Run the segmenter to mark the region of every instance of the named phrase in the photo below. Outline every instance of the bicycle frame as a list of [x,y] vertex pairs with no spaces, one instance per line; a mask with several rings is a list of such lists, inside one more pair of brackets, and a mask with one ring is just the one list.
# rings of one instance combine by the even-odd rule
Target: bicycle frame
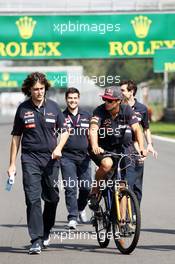
[[[121,169],[121,160],[125,157],[129,157],[132,163],[131,157],[134,156],[140,157],[140,155],[134,154],[118,154],[110,152],[104,154],[108,157],[117,157],[117,165],[115,170],[113,170],[108,174],[105,182],[106,184],[104,189],[100,191],[98,196],[99,208],[94,214],[93,224],[95,227],[98,242],[101,248],[106,248],[111,240],[108,236],[112,226],[112,231],[114,240],[117,247],[122,254],[130,254],[134,250],[137,245],[139,239],[140,231],[140,225],[141,221],[139,204],[136,197],[132,191],[128,187],[127,181],[122,180]],[[108,184],[110,179],[112,180],[112,184]],[[133,214],[135,216],[133,219]]]
[[[98,199],[99,203],[102,197],[103,197],[105,201],[106,205],[106,210],[103,212],[106,218],[106,215],[109,222],[109,225],[115,223],[120,226],[127,224],[129,224],[133,222],[133,213],[132,204],[131,200],[130,195],[126,195],[127,192],[128,194],[128,186],[127,181],[126,181],[122,179],[121,170],[121,162],[124,157],[129,157],[132,163],[131,157],[133,156],[140,157],[140,155],[136,154],[124,154],[122,153],[118,154],[110,152],[106,152],[105,155],[107,157],[112,157],[117,159],[117,165],[116,169],[113,170],[111,175],[111,171],[107,174],[106,185],[106,187],[99,194]],[[119,241],[121,239],[120,230],[120,228],[117,232]],[[109,180],[112,179],[113,183],[110,187],[108,184],[108,180]],[[97,212],[96,217],[98,217],[98,213]],[[123,193],[125,193],[125,194],[124,196]]]

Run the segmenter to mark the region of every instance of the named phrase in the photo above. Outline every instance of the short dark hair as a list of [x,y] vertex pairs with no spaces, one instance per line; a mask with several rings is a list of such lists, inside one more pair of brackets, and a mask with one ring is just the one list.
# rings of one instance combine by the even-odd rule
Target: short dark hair
[[137,92],[137,86],[135,81],[133,80],[124,80],[120,82],[120,86],[127,84],[127,89],[128,91],[132,91],[133,89],[133,95],[135,96]]
[[66,100],[68,96],[70,93],[77,93],[78,95],[78,97],[80,97],[80,93],[78,89],[73,87],[71,87],[67,89],[65,95]]
[[29,74],[25,80],[23,82],[22,87],[21,89],[23,93],[29,97],[30,97],[31,93],[30,91],[31,87],[32,87],[38,82],[45,85],[45,91],[49,90],[49,89],[51,86],[47,79],[46,78],[45,74],[38,72],[34,72],[30,74]]

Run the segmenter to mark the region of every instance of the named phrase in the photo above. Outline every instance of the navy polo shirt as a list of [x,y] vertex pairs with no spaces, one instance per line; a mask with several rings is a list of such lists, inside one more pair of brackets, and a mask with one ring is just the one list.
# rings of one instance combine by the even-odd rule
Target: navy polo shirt
[[22,136],[21,147],[22,145],[22,161],[29,161],[31,157],[37,160],[42,160],[51,156],[52,151],[53,151],[57,144],[57,138],[58,132],[65,132],[67,128],[64,117],[57,103],[49,99],[45,99],[45,101],[41,107],[39,108],[35,106],[31,99],[29,99],[20,104],[17,110],[15,117],[13,129],[11,135]]
[[105,104],[102,104],[94,110],[92,119],[91,120],[91,124],[96,124],[99,126],[98,137],[99,142],[99,146],[106,150],[110,151],[114,151],[118,148],[119,151],[121,151],[122,144],[128,146],[133,144],[132,138],[131,136],[129,141],[125,142],[125,136],[126,132],[131,133],[130,125],[134,124],[139,122],[136,116],[130,106],[128,105],[121,104],[119,112],[117,116],[113,119],[109,112],[105,109]]
[[90,114],[80,108],[79,107],[77,115],[73,115],[67,108],[63,112],[64,116],[66,119],[67,126],[70,128],[70,135],[63,149],[63,155],[72,159],[74,159],[78,160],[87,155],[87,151],[89,143],[88,139],[88,135],[90,118]]
[[137,101],[137,99],[135,99],[135,103],[132,107],[133,111],[134,111],[136,116],[137,116],[139,122],[143,128],[143,129],[147,129],[149,128],[149,124],[148,111],[147,107],[143,104]]

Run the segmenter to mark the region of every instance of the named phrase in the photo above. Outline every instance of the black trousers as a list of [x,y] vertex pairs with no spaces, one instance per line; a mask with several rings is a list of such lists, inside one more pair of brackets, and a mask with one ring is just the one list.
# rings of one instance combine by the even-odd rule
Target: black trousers
[[[23,186],[25,194],[25,198],[27,209],[27,222],[29,234],[31,238],[31,243],[38,239],[43,237],[44,235],[49,233],[51,228],[54,226],[55,220],[56,210],[59,199],[59,190],[57,185],[59,168],[58,165],[54,165],[54,161],[51,160],[44,166],[40,164],[32,163],[33,162],[27,163],[29,162],[22,163],[23,179]],[[41,197],[44,201],[44,210],[42,214]]]

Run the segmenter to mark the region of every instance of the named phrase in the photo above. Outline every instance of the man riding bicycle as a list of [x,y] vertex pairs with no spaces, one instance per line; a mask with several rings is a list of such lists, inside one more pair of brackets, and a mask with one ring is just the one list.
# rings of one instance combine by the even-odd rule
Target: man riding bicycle
[[[146,157],[146,151],[144,148],[144,144],[142,132],[139,125],[138,120],[136,116],[130,106],[122,104],[121,102],[123,98],[120,87],[113,87],[105,88],[105,92],[102,98],[105,103],[99,106],[94,110],[92,118],[90,122],[90,137],[91,147],[90,154],[93,161],[99,166],[96,172],[95,178],[96,184],[92,188],[88,204],[91,210],[97,210],[98,204],[97,199],[97,195],[99,191],[99,182],[105,179],[105,175],[110,171],[113,165],[113,161],[111,157],[106,157],[104,154],[104,150],[119,153],[123,152],[123,146],[127,144],[127,147],[131,152],[134,151],[133,140],[125,141],[125,137],[126,133],[132,133],[132,129],[140,149],[140,154]],[[129,186],[130,185],[129,181],[133,179],[128,179]]]

